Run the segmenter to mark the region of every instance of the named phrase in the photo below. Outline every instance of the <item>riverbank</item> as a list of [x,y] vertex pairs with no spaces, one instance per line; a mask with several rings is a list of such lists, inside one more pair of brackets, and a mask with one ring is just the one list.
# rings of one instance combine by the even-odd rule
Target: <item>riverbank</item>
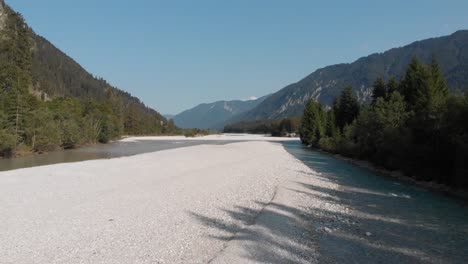
[[305,190],[305,185],[333,185],[310,176],[316,173],[287,153],[279,143],[253,141],[220,145],[201,145],[119,158],[60,164],[9,171],[0,173],[0,221],[4,230],[0,233],[0,259],[5,262],[20,263],[184,263],[189,262],[204,263],[210,260],[214,263],[232,262],[237,263],[264,262],[273,257],[300,263],[309,263],[317,257],[317,248],[306,232],[309,226],[304,219],[301,208],[310,204],[303,196],[292,190]]
[[[122,137],[108,141],[107,143],[103,143],[99,142],[91,143],[77,144],[72,146],[64,147],[60,147],[58,146],[52,149],[47,150],[35,151],[33,150],[31,146],[25,145],[20,146],[11,156],[0,156],[0,160],[4,160],[27,157],[34,155],[40,155],[57,152],[62,151],[71,150],[89,147],[96,146],[105,145],[120,141],[120,140],[133,137],[134,136],[122,136]],[[164,136],[166,137],[170,137],[174,135],[167,135],[169,136]]]
[[436,192],[442,193],[455,198],[465,200],[463,201],[468,202],[468,190],[461,190],[452,188],[452,187],[434,182],[422,181],[418,180],[411,176],[406,174],[400,170],[389,170],[375,164],[367,160],[363,160],[347,157],[342,155],[329,152],[319,148],[312,148],[315,150],[338,159],[345,161],[353,165],[363,168],[367,169],[384,177],[389,177],[403,182],[410,183],[423,188]]
[[266,141],[278,142],[287,141],[293,141],[298,140],[298,138],[282,137],[273,137],[268,135],[254,134],[227,134],[213,133],[211,134],[189,137],[182,135],[172,135],[144,136],[133,136],[129,135],[116,139],[110,141],[106,143],[93,143],[78,145],[71,148],[57,148],[53,150],[47,151],[34,152],[31,148],[26,146],[21,148],[11,157],[4,157],[0,156],[0,160],[6,160],[20,158],[37,155],[42,155],[56,152],[79,149],[84,148],[98,146],[104,146],[112,143],[119,142],[153,141],[168,141],[172,140],[191,141]]
[[285,143],[285,148],[317,173],[309,177],[320,177],[335,184],[338,188],[325,188],[321,186],[309,185],[303,195],[311,197],[316,203],[327,203],[327,210],[310,207],[306,217],[316,229],[314,239],[319,245],[319,263],[455,263],[466,263],[468,243],[468,207],[460,200],[388,177],[383,177],[371,171],[318,151],[314,151],[298,143]]
[[116,141],[110,141],[107,143],[91,143],[78,145],[71,147],[60,147],[47,151],[36,151],[32,150],[32,148],[28,146],[24,146],[16,151],[13,156],[8,157],[4,157],[0,156],[0,160],[4,160],[20,158],[36,155],[42,155],[55,152],[70,150],[83,148],[93,146],[105,145]]

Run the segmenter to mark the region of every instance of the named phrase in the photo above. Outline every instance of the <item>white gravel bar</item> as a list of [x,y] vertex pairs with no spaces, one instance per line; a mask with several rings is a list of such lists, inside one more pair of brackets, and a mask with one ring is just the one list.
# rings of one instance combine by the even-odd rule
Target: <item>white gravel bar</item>
[[277,142],[294,141],[298,141],[299,139],[295,137],[273,137],[268,135],[244,134],[213,134],[215,135],[200,136],[196,137],[174,136],[152,136],[132,137],[128,137],[120,140],[121,142],[148,141],[158,141],[179,140],[202,141],[262,141]]
[[[318,182],[320,178],[309,177],[316,173],[293,157],[278,143],[262,141],[251,141],[221,145],[201,145],[120,158],[69,163],[0,172],[0,263],[242,263],[256,262],[299,263],[310,263],[316,256],[316,249],[307,233],[307,227],[297,212],[299,208],[307,206],[307,198],[299,193],[304,184],[325,185],[329,188],[336,188],[330,182]],[[148,140],[142,137],[125,140]]]

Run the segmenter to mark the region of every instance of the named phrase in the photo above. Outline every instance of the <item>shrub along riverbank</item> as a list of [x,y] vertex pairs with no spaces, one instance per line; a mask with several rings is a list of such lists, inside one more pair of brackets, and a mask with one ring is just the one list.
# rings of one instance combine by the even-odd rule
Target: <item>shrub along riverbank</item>
[[379,166],[392,170],[401,170],[408,175],[412,175],[417,180],[432,181],[457,188],[468,189],[468,95],[449,95],[446,83],[435,60],[429,65],[421,64],[415,57],[408,67],[406,73],[400,81],[393,77],[386,82],[381,77],[374,82],[372,102],[368,105],[360,105],[351,87],[345,88],[329,110],[325,110],[320,104],[314,101],[309,101],[304,111],[304,115],[301,121],[301,139],[303,143],[334,153],[353,158],[368,160]]

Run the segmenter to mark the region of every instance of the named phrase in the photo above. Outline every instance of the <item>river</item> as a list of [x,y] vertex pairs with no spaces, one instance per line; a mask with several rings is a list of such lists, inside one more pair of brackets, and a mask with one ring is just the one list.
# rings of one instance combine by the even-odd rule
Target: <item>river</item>
[[[311,211],[308,216],[310,223],[316,227],[326,225],[328,232],[319,232],[318,239],[323,263],[467,263],[468,257],[468,208],[465,202],[417,186],[378,175],[369,170],[355,166],[326,154],[307,148],[296,141],[281,143],[288,152],[325,178],[339,185],[339,190],[320,189],[316,186],[306,186],[310,191],[306,195],[323,194],[320,199],[326,198],[325,202],[346,207],[346,212],[332,211],[315,214]],[[152,141],[146,140],[131,142],[116,142],[109,144],[55,152],[39,155],[33,155],[16,159],[0,160],[0,171],[58,163],[72,162],[95,159],[105,159],[203,144],[226,144],[234,141],[205,141],[201,140],[193,141],[182,140]]]
[[326,212],[319,217],[311,213],[312,223],[320,223],[327,222],[329,232],[324,232],[319,238],[323,262],[338,263],[468,263],[468,208],[465,202],[414,185],[378,175],[367,169],[358,167],[349,163],[306,147],[297,142],[289,142],[285,144],[286,150],[325,178],[339,184],[339,191],[334,191],[308,186],[311,195],[315,193],[325,193],[330,204],[336,203],[349,209],[345,212]]
[[61,150],[40,154],[36,154],[10,159],[0,159],[0,171],[5,171],[23,168],[63,163],[85,161],[85,160],[106,159],[140,154],[164,150],[191,146],[205,144],[222,144],[231,143],[234,141],[212,140],[173,140],[155,141],[146,140],[142,141],[122,142],[120,141],[112,142],[108,144],[101,144],[74,149],[66,150]]

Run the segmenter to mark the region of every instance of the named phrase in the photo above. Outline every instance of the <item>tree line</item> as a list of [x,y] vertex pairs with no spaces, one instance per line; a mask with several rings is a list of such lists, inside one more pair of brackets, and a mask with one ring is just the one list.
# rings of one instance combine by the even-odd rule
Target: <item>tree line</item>
[[376,164],[389,169],[399,169],[419,180],[434,181],[451,186],[468,188],[468,95],[450,95],[448,86],[435,59],[428,65],[421,63],[417,58],[413,58],[400,81],[393,77],[386,82],[382,77],[374,81],[372,100],[370,104],[360,105],[351,86],[346,87],[334,101],[331,107],[325,108],[319,103],[312,100],[307,103],[300,127],[301,140],[304,144],[350,157],[369,160]]
[[[56,96],[52,99],[34,89],[35,83],[33,64],[33,53],[35,49],[32,31],[25,23],[21,15],[9,9],[5,25],[0,34],[0,157],[8,157],[25,151],[30,152],[48,151],[58,148],[72,148],[80,145],[99,142],[104,143],[126,134],[132,135],[181,133],[172,122],[168,122],[155,111],[145,106],[137,99],[124,92],[106,85],[99,87],[104,96],[97,97],[77,97],[72,95]],[[102,80],[93,79],[98,83],[107,84]]]
[[264,120],[248,121],[244,121],[226,125],[224,128],[224,133],[241,133],[264,134],[270,134],[273,136],[286,136],[290,135],[294,133],[298,133],[301,120],[299,117],[292,117],[290,118],[286,118],[275,120]]

